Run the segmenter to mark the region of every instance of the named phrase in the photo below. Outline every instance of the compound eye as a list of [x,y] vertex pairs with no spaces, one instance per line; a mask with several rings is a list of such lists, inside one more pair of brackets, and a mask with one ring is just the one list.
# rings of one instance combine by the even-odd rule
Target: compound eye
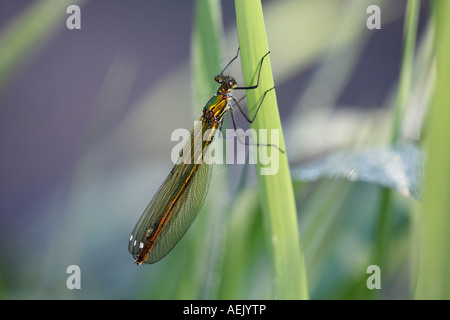
[[214,79],[216,82],[221,83],[222,83],[222,79],[221,75],[216,75]]
[[233,87],[236,86],[236,83],[234,79],[229,79],[227,83],[229,87]]

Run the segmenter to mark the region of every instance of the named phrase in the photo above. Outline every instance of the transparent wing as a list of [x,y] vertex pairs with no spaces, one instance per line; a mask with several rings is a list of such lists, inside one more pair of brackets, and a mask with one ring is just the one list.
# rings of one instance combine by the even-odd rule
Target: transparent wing
[[202,146],[197,152],[194,148],[194,141],[202,136],[206,129],[209,129],[204,122],[198,122],[191,132],[191,139],[186,142],[186,146],[190,147],[193,152],[185,154],[174,167],[141,216],[132,232],[128,247],[130,253],[137,258],[150,235],[158,229],[159,225],[163,225],[147,258],[143,263],[154,263],[163,258],[177,243],[182,237],[195,219],[206,197],[210,181],[212,166],[203,159],[200,164],[195,162],[200,153],[204,155],[217,129],[212,129],[210,141],[203,141]]

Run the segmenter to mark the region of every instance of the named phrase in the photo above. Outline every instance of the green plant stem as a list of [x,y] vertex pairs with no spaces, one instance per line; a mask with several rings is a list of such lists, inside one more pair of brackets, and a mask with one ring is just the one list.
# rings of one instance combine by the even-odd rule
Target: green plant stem
[[[409,0],[407,4],[404,27],[404,31],[403,54],[400,75],[398,90],[394,108],[394,112],[391,139],[392,144],[398,143],[401,138],[402,122],[407,103],[409,98],[412,78],[412,73],[416,38],[417,34],[417,26],[419,11],[419,0]],[[389,246],[390,228],[390,218],[393,194],[391,189],[385,188],[380,190],[380,195],[375,248],[374,259],[374,263],[380,267],[383,271],[385,270],[386,258]],[[372,290],[372,296],[379,293]]]
[[222,47],[223,31],[221,13],[220,2],[216,0],[196,0],[195,23],[192,38],[192,44],[191,51],[192,61],[191,65],[192,69],[192,75],[194,79],[192,83],[193,101],[193,110],[195,119],[197,119],[205,104],[211,96],[217,89],[217,84],[212,78],[220,71],[220,67],[222,63]]
[[413,64],[417,32],[418,19],[420,6],[419,0],[408,0],[405,17],[404,28],[404,33],[403,52],[398,90],[396,102],[394,110],[393,128],[391,138],[391,143],[396,143],[401,139],[402,122],[410,94],[412,79]]
[[437,0],[432,3],[435,32],[434,36],[436,75],[436,81],[433,98],[427,121],[427,134],[425,138],[424,145],[427,152],[427,161],[425,165],[425,174],[423,203],[420,210],[419,258],[418,279],[415,298],[420,299],[450,299],[450,251],[448,247],[450,243],[450,199],[449,195],[450,185],[450,138],[448,127],[450,116],[450,109],[449,105],[450,97],[450,39],[449,35],[450,25],[450,1],[444,0]]
[[[259,160],[257,166],[260,195],[263,208],[271,254],[272,269],[274,278],[273,283],[274,297],[280,299],[308,299],[306,273],[303,252],[298,233],[296,207],[291,178],[286,153],[281,153],[273,147],[258,147],[258,161],[262,152],[270,153],[273,158],[275,153],[279,153],[278,173],[271,175],[260,175],[263,166]],[[264,22],[262,9],[260,0],[235,0],[237,24],[243,75],[246,86],[255,83],[258,69],[262,57],[269,51]],[[272,90],[266,97],[252,128],[256,129],[279,130],[279,141],[273,142],[285,151],[284,142],[277,105],[275,90]],[[260,82],[258,88],[246,91],[247,103],[251,113],[255,111],[251,106],[256,106],[263,96],[265,91],[274,87],[269,54],[264,61],[261,72]]]
[[[191,259],[186,266],[191,276],[183,278],[183,283],[178,287],[182,290],[177,290],[178,299],[214,299],[216,287],[211,284],[210,277],[206,276],[212,273],[211,269],[215,266],[215,262],[220,254],[220,250],[217,249],[216,233],[217,225],[221,218],[223,209],[223,203],[227,197],[223,191],[227,186],[226,166],[215,164],[214,169],[213,180],[210,184],[207,198],[194,226],[198,230],[202,230],[193,235],[190,255]],[[217,74],[221,64],[221,40],[223,36],[220,1],[216,0],[197,0],[195,10],[195,23],[192,36],[191,56],[192,84],[192,93],[193,119],[197,120],[206,102],[217,89],[217,85],[212,78]]]

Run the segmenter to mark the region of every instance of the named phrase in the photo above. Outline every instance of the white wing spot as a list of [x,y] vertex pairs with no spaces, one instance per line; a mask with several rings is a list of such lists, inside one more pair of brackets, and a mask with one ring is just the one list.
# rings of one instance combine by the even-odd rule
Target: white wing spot
[[129,240],[131,243],[133,236],[132,234]]
[[144,245],[142,241],[141,243],[140,241],[139,248],[142,249]]
[[135,240],[133,245],[135,246],[136,244],[136,240]]

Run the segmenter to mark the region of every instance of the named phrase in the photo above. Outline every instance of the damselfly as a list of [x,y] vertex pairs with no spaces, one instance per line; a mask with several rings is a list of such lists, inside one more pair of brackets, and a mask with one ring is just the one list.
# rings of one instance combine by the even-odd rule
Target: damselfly
[[[209,186],[212,168],[210,162],[204,160],[207,150],[216,134],[221,128],[226,112],[230,112],[233,124],[236,130],[236,125],[231,104],[231,99],[249,123],[253,122],[263,102],[266,95],[272,88],[265,92],[252,119],[245,113],[239,104],[237,99],[230,93],[234,90],[254,89],[258,87],[263,62],[268,53],[261,58],[256,85],[239,87],[234,79],[228,75],[223,75],[228,66],[239,56],[239,48],[237,54],[214,79],[220,86],[215,94],[206,104],[203,109],[203,113],[190,134],[190,139],[186,143],[184,150],[194,150],[194,152],[182,152],[178,161],[174,166],[170,173],[144,211],[133,230],[129,240],[128,249],[133,256],[136,264],[146,263],[150,264],[158,261],[168,254],[182,237],[195,219],[205,199]],[[200,148],[194,148],[195,141],[201,141]]]

